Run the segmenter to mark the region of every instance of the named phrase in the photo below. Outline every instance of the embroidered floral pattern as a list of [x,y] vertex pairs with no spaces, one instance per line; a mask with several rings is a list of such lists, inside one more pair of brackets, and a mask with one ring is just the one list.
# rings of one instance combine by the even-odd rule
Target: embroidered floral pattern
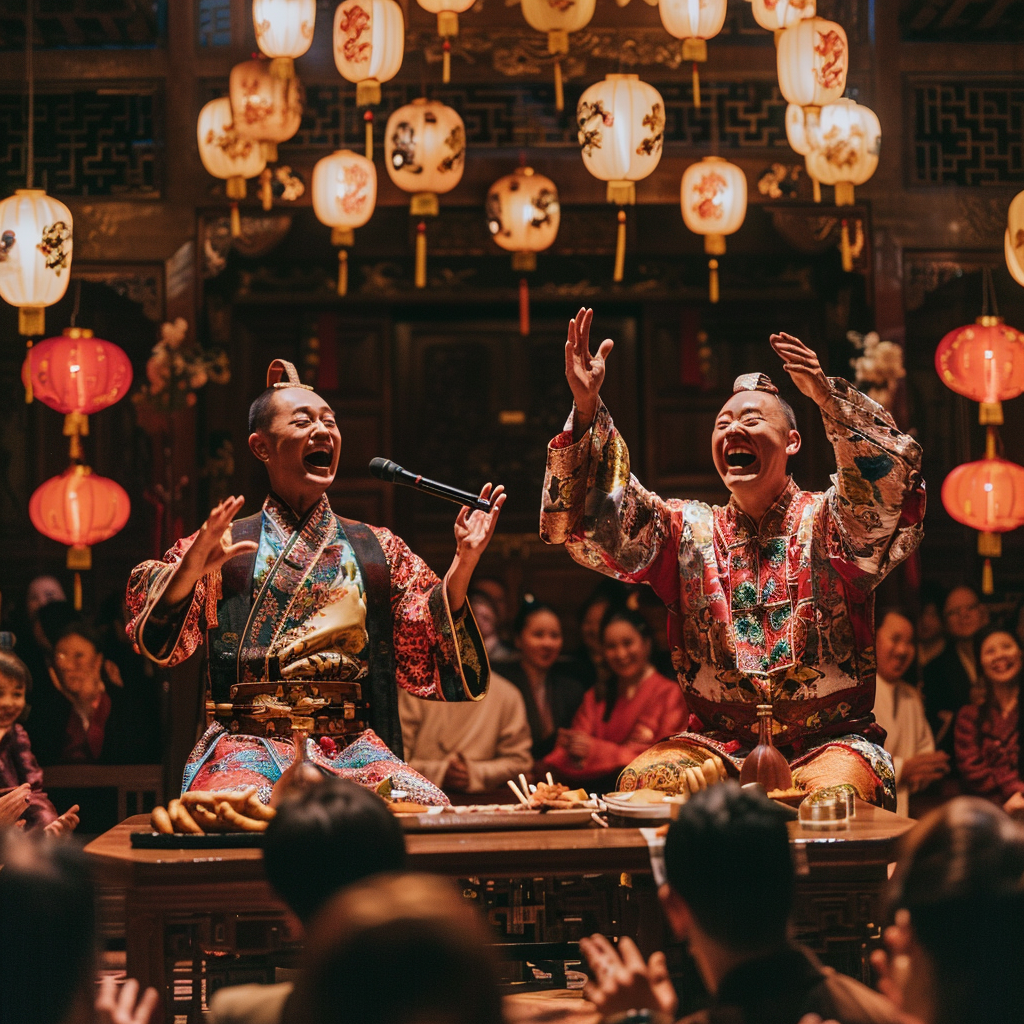
[[838,85],[845,75],[846,48],[840,34],[832,29],[826,32],[818,32],[818,40],[814,47],[814,52],[823,59],[820,65],[814,69],[815,79],[822,88],[831,89]]

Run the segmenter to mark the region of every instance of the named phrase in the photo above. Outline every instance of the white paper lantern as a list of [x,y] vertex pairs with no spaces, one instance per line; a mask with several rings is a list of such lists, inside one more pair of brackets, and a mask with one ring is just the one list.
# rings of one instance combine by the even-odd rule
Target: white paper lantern
[[380,104],[381,100],[380,84],[394,78],[401,66],[404,55],[405,26],[401,7],[393,0],[345,0],[334,13],[333,44],[335,64],[343,78],[357,85],[356,101],[359,106]]
[[39,189],[20,189],[0,203],[0,295],[5,301],[19,308],[19,332],[24,336],[42,335],[45,330],[44,308],[54,304],[64,296],[69,282],[73,243],[73,220],[68,207]]
[[784,31],[778,41],[777,66],[780,91],[788,102],[804,107],[820,107],[839,99],[845,90],[849,58],[847,35],[839,24],[818,17],[801,21]]
[[266,162],[275,162],[277,158],[277,145],[292,138],[300,127],[303,110],[304,93],[300,80],[294,76],[284,79],[271,74],[269,62],[254,59],[240,63],[232,69],[229,80],[229,93],[234,129],[240,138],[260,142]]
[[851,205],[854,201],[854,186],[862,184],[871,177],[877,168],[881,141],[881,131],[878,119],[874,112],[850,99],[841,99],[821,108],[816,133],[812,140],[812,148],[805,158],[808,171],[817,181],[835,186],[835,200],[837,205]]
[[443,67],[442,80],[446,85],[450,80],[450,38],[458,35],[459,29],[458,14],[468,11],[474,4],[476,0],[417,0],[418,5],[428,12],[437,14],[438,34],[443,40]]
[[707,40],[717,35],[723,28],[727,10],[727,0],[659,0],[659,10],[664,28],[673,36],[683,40],[682,56],[684,60],[693,62],[693,95],[695,108],[701,106],[699,79],[697,63],[707,61]]
[[719,297],[717,257],[726,252],[726,236],[737,231],[744,221],[747,207],[747,185],[745,173],[738,167],[720,157],[711,156],[689,166],[682,176],[680,192],[681,211],[686,228],[703,236],[705,252],[709,255],[710,281],[709,293],[711,302],[717,302]]
[[314,35],[316,8],[316,0],[253,0],[252,9],[255,34],[258,47],[267,56],[273,59],[272,73],[288,78],[293,72],[293,61],[308,51]]
[[1024,287],[1024,190],[1011,201],[1009,208],[1007,228],[1004,235],[1004,252],[1008,268],[1015,281]]
[[755,21],[762,27],[770,31],[778,32],[799,22],[816,16],[816,0],[752,0],[752,11]]
[[354,231],[368,222],[375,208],[377,188],[376,170],[372,161],[350,150],[339,150],[317,162],[314,167],[311,186],[314,211],[320,222],[332,228],[332,243],[339,247],[339,268],[337,290],[339,295],[347,295],[348,275],[346,246],[354,245]]
[[811,150],[811,142],[808,136],[808,130],[804,108],[791,102],[786,108],[785,121],[787,139],[792,149],[799,155],[806,156]]
[[[548,52],[554,55],[567,54],[569,50],[569,33],[581,30],[590,22],[595,10],[596,0],[521,0],[523,13],[528,24],[537,31],[546,32],[548,39]],[[564,110],[564,97],[562,83],[561,63],[557,58],[554,65],[555,75],[556,111]]]

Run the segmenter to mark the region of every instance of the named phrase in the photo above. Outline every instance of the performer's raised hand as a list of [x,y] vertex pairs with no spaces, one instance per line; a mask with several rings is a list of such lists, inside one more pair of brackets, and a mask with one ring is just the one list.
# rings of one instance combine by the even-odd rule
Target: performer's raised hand
[[200,529],[194,541],[179,563],[161,598],[161,604],[173,606],[185,600],[191,593],[200,578],[218,569],[231,558],[241,554],[256,551],[258,546],[254,541],[232,542],[231,522],[244,505],[244,496],[228,497],[215,506]]
[[771,346],[783,360],[784,368],[800,391],[820,406],[831,396],[832,388],[820,365],[819,361],[814,351],[798,339],[786,333],[777,333],[770,336]]
[[569,322],[567,342],[565,348],[565,372],[576,406],[575,432],[581,433],[590,427],[597,410],[600,390],[605,377],[606,361],[615,343],[610,339],[604,339],[596,354],[591,354],[589,347],[590,330],[593,317],[593,309],[581,308],[578,314]]
[[491,502],[491,512],[476,509],[472,511],[466,506],[462,506],[455,522],[456,554],[446,577],[446,586],[450,608],[454,612],[461,611],[467,595],[472,574],[479,560],[494,534],[501,508],[506,501],[503,485],[493,486],[489,482],[482,487],[479,498]]

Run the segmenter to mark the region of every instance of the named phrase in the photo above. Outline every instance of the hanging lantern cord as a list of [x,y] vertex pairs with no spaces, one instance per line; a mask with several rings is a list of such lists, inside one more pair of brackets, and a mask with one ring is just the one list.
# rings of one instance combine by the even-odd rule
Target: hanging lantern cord
[[[32,190],[34,182],[34,73],[33,50],[34,28],[34,0],[27,0],[26,9],[26,59],[27,95],[26,181],[26,187]],[[26,376],[25,393],[25,404],[31,404],[33,400],[33,392],[30,357],[33,344],[31,336],[26,336],[26,358],[29,362],[29,372]]]
[[983,292],[982,315],[988,316],[991,308],[991,315],[998,317],[998,306],[997,297],[991,267],[985,267],[983,270]]

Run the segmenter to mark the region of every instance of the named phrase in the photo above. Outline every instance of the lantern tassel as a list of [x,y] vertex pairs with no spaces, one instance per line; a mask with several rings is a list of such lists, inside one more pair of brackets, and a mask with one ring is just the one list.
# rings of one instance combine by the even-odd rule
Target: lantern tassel
[[720,297],[719,288],[719,276],[718,272],[719,264],[717,259],[711,259],[708,264],[709,268],[709,301],[712,303],[717,303]]
[[76,571],[73,577],[73,604],[75,612],[81,612],[83,602],[82,595],[82,584],[80,572]]
[[262,207],[264,211],[270,211],[273,207],[272,173],[269,168],[264,168],[260,176],[260,194]]
[[451,68],[450,49],[451,51],[450,41],[446,38],[443,45],[442,83],[446,84],[450,84]]
[[841,225],[841,233],[840,250],[841,254],[843,271],[847,273],[852,273],[854,268],[853,261],[853,256],[850,242],[848,221],[844,218]]
[[812,178],[813,194],[813,201],[819,205],[822,201],[821,187],[820,182],[816,179]]
[[230,233],[232,238],[239,238],[241,235],[241,223],[238,202],[232,201],[230,209]]
[[348,289],[348,255],[346,249],[339,249],[338,254],[339,263],[338,267],[337,294],[342,297],[347,295]]
[[618,283],[622,281],[624,276],[624,269],[626,242],[626,214],[624,210],[618,211],[618,222],[615,260],[613,278],[614,282]]
[[561,112],[564,110],[564,97],[562,73],[561,62],[557,59],[554,63],[554,75],[555,107],[556,111]]
[[527,279],[524,277],[519,280],[519,331],[521,336],[525,337],[529,336],[530,330],[529,292]]
[[373,157],[373,114],[371,110],[367,110],[364,114],[365,130],[365,158],[372,161]]
[[25,376],[25,403],[30,405],[33,401],[33,389],[31,369],[31,352],[33,345],[31,337],[26,340],[26,361],[30,371]]
[[985,596],[994,594],[994,578],[991,560],[987,558],[983,562],[982,583],[982,591]]
[[693,97],[694,106],[697,110],[701,108],[701,103],[700,84],[698,66],[697,62],[693,62],[692,67],[692,75]]
[[420,221],[417,226],[417,230],[415,246],[415,287],[421,289],[426,287],[427,279],[427,243],[425,222]]

